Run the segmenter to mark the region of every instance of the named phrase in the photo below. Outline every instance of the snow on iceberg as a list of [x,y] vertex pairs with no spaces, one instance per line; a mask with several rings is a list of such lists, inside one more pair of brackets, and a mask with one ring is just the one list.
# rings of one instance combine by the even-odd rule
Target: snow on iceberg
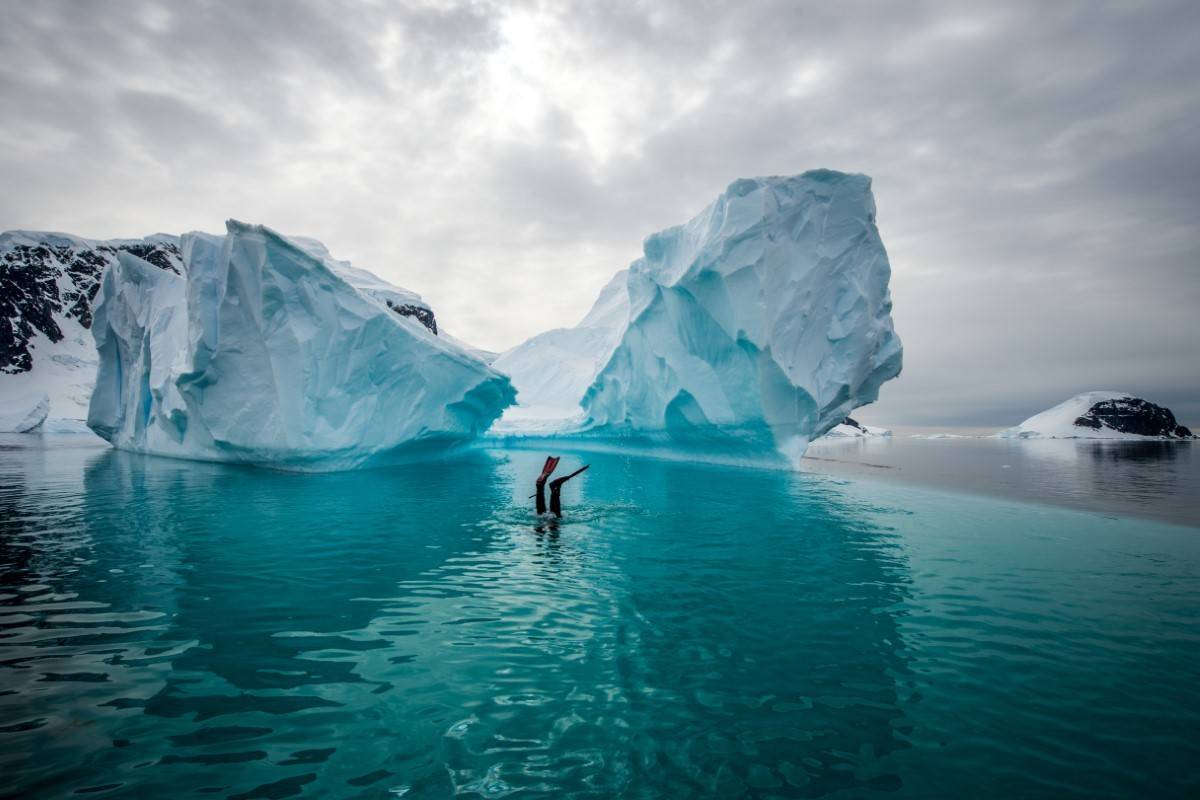
[[432,309],[414,292],[394,286],[368,271],[354,266],[348,261],[335,259],[322,242],[308,237],[290,236],[287,239],[324,264],[341,277],[361,294],[401,316],[413,317],[435,335],[439,334],[438,326]]
[[1124,392],[1106,391],[1094,391],[1080,394],[1027,419],[1019,425],[996,434],[998,438],[1043,439],[1072,438],[1142,440],[1147,439],[1194,439],[1189,429],[1179,424],[1170,410]]
[[513,377],[520,405],[505,416],[495,432],[502,436],[565,434],[736,453],[778,450],[795,466],[809,442],[836,427],[853,409],[876,400],[882,383],[900,374],[903,353],[890,316],[889,263],[875,224],[875,208],[868,177],[821,170],[796,176],[738,180],[692,221],[648,237],[643,256],[612,282],[581,326],[538,336],[499,357],[494,365]]
[[93,330],[101,361],[87,421],[92,430],[119,448],[176,457],[255,463],[293,469],[339,469],[386,462],[408,454],[469,440],[487,428],[514,398],[508,379],[463,349],[435,335],[430,318],[393,306],[412,298],[362,270],[345,278],[345,262],[335,262],[309,239],[298,243],[267,229],[230,220],[224,237],[193,232],[182,237],[185,276],[163,272],[127,253],[105,273],[96,303]]

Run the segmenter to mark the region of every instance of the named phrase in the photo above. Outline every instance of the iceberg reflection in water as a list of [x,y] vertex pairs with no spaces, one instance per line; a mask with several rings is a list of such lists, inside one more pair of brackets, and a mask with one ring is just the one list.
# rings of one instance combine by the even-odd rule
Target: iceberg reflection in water
[[[107,790],[109,796],[357,797],[477,795],[543,797],[818,796],[879,791],[909,796],[1180,795],[1196,775],[1200,695],[1194,676],[1200,545],[1191,529],[822,477],[586,454],[593,467],[565,489],[566,518],[556,535],[537,533],[528,495],[544,453],[482,451],[449,461],[353,473],[306,475],[157,459],[73,444],[42,448],[8,436],[0,453],[0,794],[37,798]],[[563,451],[565,469],[582,459]]]

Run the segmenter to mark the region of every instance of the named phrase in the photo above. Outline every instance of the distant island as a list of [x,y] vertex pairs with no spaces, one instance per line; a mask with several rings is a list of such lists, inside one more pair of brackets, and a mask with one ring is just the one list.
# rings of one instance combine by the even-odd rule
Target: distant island
[[1125,392],[1107,391],[1094,391],[1079,394],[998,434],[1000,438],[1028,439],[1035,438],[1057,439],[1068,438],[1095,439],[1191,439],[1196,438],[1188,428],[1178,423],[1173,413],[1168,409]]

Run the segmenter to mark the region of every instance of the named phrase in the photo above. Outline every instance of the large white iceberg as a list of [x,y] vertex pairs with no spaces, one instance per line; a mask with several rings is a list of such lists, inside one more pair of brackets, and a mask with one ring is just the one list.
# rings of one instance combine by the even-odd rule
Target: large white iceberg
[[127,252],[105,273],[95,307],[93,330],[101,362],[87,420],[92,430],[119,448],[185,458],[255,463],[295,469],[337,469],[384,462],[471,439],[487,428],[514,398],[508,379],[462,348],[436,335],[432,321],[402,306],[415,297],[332,258],[317,242],[290,240],[266,228],[229,221],[225,237],[194,233],[183,236],[184,277],[158,270]]
[[520,404],[509,411],[493,431],[500,436],[563,434],[672,447],[697,447],[730,453],[777,450],[795,465],[811,441],[834,428],[855,408],[876,400],[882,383],[900,373],[903,353],[890,316],[889,263],[875,224],[875,207],[868,177],[821,170],[796,176],[738,180],[691,222],[648,237],[643,256],[607,287],[596,307],[578,328],[544,333],[502,355],[494,365],[514,378]]

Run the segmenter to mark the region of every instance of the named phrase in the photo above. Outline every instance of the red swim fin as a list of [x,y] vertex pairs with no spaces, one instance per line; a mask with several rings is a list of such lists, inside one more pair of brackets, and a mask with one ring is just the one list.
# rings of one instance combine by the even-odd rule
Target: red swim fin
[[548,456],[545,460],[541,474],[538,479],[538,482],[544,482],[553,472],[556,468],[560,460],[558,457]]

